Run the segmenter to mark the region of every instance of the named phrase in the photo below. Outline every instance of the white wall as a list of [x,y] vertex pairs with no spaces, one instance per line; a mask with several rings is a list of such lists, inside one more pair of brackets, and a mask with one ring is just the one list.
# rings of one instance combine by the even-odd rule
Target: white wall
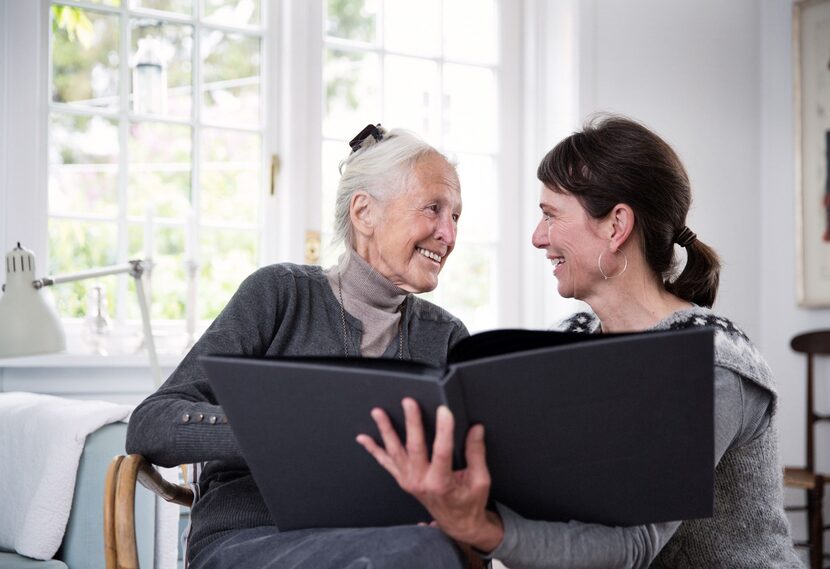
[[[6,187],[7,169],[6,165],[7,131],[6,127],[0,127],[0,245],[5,246],[5,213],[8,208],[6,201]],[[7,125],[6,94],[8,88],[7,61],[8,54],[6,25],[0,24],[0,125]],[[0,2],[0,23],[8,20],[6,2]]]
[[0,213],[0,248],[3,257],[20,240],[25,247],[34,251],[41,267],[46,266],[46,234],[32,221],[41,217],[47,206],[45,189],[47,176],[47,156],[43,151],[47,138],[47,120],[33,125],[30,116],[46,116],[47,109],[45,54],[48,50],[47,26],[41,24],[48,13],[43,1],[27,2],[3,2],[5,45],[5,77],[0,76],[5,87],[4,107],[0,114],[5,114],[3,123],[6,139],[2,161],[7,165],[0,180],[6,186],[0,186],[0,195],[4,196]]
[[[759,278],[761,294],[759,308],[762,318],[761,346],[778,378],[781,392],[781,415],[782,455],[786,463],[798,464],[804,461],[804,389],[805,367],[804,359],[790,350],[789,339],[799,332],[817,328],[830,328],[830,310],[800,309],[796,304],[795,192],[792,35],[791,22],[791,5],[789,0],[764,0],[761,14],[761,115],[760,180],[761,207],[757,246],[762,253]],[[830,364],[819,368],[825,380],[817,391],[817,406],[826,413],[830,409]],[[830,471],[830,447],[827,436],[817,439],[818,466]]]
[[687,167],[692,183],[694,200],[688,224],[703,241],[713,246],[721,255],[724,265],[717,309],[739,322],[753,339],[759,337],[760,328],[758,275],[761,253],[756,240],[761,201],[758,192],[759,164],[759,27],[760,9],[757,0],[698,0],[694,1],[614,0],[590,0],[585,3],[582,26],[584,37],[594,39],[583,45],[581,107],[582,116],[597,110],[623,113],[644,122],[672,144]]

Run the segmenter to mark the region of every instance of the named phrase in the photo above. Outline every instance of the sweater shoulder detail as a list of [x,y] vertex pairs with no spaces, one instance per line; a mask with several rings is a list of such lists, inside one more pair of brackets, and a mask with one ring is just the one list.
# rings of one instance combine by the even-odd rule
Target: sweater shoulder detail
[[574,314],[564,319],[552,327],[552,330],[565,332],[588,333],[596,333],[600,323],[596,315],[591,312],[583,311]]
[[291,263],[275,263],[257,269],[251,276],[258,279],[280,277],[307,278],[314,280],[325,280],[325,275],[322,268],[316,265],[303,265]]
[[451,323],[459,327],[463,327],[463,323],[459,319],[443,308],[417,296],[409,294],[406,301],[411,307],[411,316],[426,321],[432,321],[444,323]]
[[[703,307],[695,306],[689,309],[676,312],[656,324],[651,330],[680,330],[706,326],[715,330],[715,365],[731,370],[740,376],[752,381],[773,394],[774,406],[776,398],[776,392],[772,373],[764,358],[742,329],[729,319]],[[562,321],[555,329],[568,332],[594,333],[599,330],[600,323],[599,318],[592,312],[584,311],[576,313]]]

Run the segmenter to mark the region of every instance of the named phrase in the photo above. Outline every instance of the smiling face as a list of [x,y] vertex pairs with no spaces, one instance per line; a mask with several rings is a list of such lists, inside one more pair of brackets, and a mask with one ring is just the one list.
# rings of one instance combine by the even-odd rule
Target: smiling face
[[553,273],[557,279],[559,295],[568,298],[576,298],[584,300],[593,293],[596,285],[603,278],[597,267],[597,260],[600,254],[608,248],[608,240],[600,237],[598,230],[598,222],[589,216],[576,197],[569,193],[554,192],[543,185],[541,192],[540,205],[542,217],[533,234],[532,241],[534,247],[545,250],[546,256],[554,266]]
[[410,292],[429,292],[438,285],[438,276],[455,244],[458,220],[461,213],[461,199],[458,178],[453,168],[438,154],[429,154],[418,160],[406,181],[406,188],[388,200],[381,201],[368,198],[367,211],[368,228],[356,234],[355,250],[377,271],[399,287]]

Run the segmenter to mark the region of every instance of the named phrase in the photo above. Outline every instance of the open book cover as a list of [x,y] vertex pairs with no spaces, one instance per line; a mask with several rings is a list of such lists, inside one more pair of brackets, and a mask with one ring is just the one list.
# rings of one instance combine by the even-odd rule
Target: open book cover
[[313,527],[360,527],[409,524],[432,519],[354,439],[361,432],[380,438],[369,411],[375,406],[385,408],[403,441],[402,397],[411,396],[421,405],[428,439],[433,440],[436,407],[447,404],[456,416],[456,467],[463,467],[463,442],[468,427],[479,422],[485,425],[488,464],[492,479],[491,497],[527,518],[552,521],[580,521],[622,526],[711,516],[713,501],[714,450],[713,437],[713,331],[702,328],[678,331],[596,335],[517,330],[500,330],[476,334],[457,343],[443,368],[396,360],[365,358],[265,358],[207,356],[200,359],[277,527],[283,531]]

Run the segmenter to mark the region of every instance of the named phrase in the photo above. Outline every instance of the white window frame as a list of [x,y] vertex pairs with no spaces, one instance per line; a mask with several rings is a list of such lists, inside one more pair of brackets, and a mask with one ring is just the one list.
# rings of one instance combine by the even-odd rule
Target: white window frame
[[[51,7],[55,2],[68,6],[77,6],[95,13],[118,17],[119,31],[119,80],[118,105],[111,109],[91,109],[69,103],[47,102],[48,111],[71,116],[98,116],[117,121],[119,142],[117,191],[119,206],[116,222],[119,228],[116,249],[119,263],[126,261],[128,247],[126,225],[135,222],[124,210],[127,200],[127,177],[130,165],[128,128],[131,123],[150,123],[188,126],[191,130],[191,206],[200,235],[205,228],[201,223],[200,204],[202,194],[201,183],[201,134],[203,130],[215,128],[261,136],[260,165],[260,204],[267,200],[267,183],[266,176],[268,157],[266,145],[269,105],[261,104],[261,115],[258,124],[247,126],[202,122],[202,87],[201,32],[206,29],[260,39],[261,75],[259,94],[262,104],[268,100],[265,76],[268,72],[266,42],[268,29],[270,6],[266,1],[261,4],[262,20],[260,24],[246,27],[231,27],[213,23],[200,22],[201,0],[193,0],[193,11],[191,16],[130,7],[130,0],[122,0],[120,7],[90,5],[88,1],[56,0],[47,4]],[[130,106],[130,19],[137,15],[166,24],[190,26],[193,33],[192,70],[192,110],[188,117],[171,117],[159,115],[143,115],[134,113]],[[115,314],[118,325],[124,326],[125,305],[133,299],[127,299],[127,278],[118,279]],[[186,318],[173,320],[154,320],[154,328],[174,330],[183,326]],[[243,231],[253,231],[261,238],[266,219],[262,207],[254,229],[245,227]],[[52,75],[51,52],[47,50],[50,56],[47,66],[47,94],[52,92]],[[83,221],[83,216],[71,215],[47,215],[47,219],[77,219]],[[187,232],[186,219],[157,227],[174,227],[181,223]],[[256,264],[261,265],[264,256],[260,245]],[[198,306],[187,306],[185,311],[196,311]],[[47,22],[47,43],[50,29]]]
[[[504,232],[498,250],[503,263],[499,270],[499,325],[544,328],[572,305],[555,297],[555,283],[540,251],[534,251],[528,242],[539,217],[535,206],[540,186],[535,177],[536,164],[553,143],[579,125],[579,117],[591,104],[590,64],[580,70],[580,63],[590,63],[591,31],[591,0],[584,9],[577,0],[552,3],[548,0],[504,0],[500,22],[502,43],[513,55],[503,59],[501,84],[508,87],[499,101],[504,156],[500,169],[500,221]],[[320,188],[321,107],[318,103],[322,87],[322,4],[317,0],[270,0],[266,18],[264,82],[270,105],[263,143],[266,167],[271,154],[279,154],[283,166],[276,182],[276,194],[263,202],[261,264],[281,261],[304,262],[305,232],[319,224],[319,194],[310,194],[308,188]],[[8,0],[0,3],[0,235],[3,255],[19,241],[36,253],[40,275],[47,266],[47,168],[49,0]],[[262,189],[268,193],[269,185],[266,173]],[[571,87],[563,89],[561,83],[570,81]]]
[[[528,246],[530,233],[525,236],[521,228],[521,211],[524,206],[516,192],[523,182],[520,172],[522,152],[521,143],[522,113],[521,109],[522,49],[521,33],[523,2],[519,0],[497,0],[499,5],[498,32],[500,39],[498,64],[484,67],[493,68],[500,90],[498,98],[499,144],[497,165],[498,177],[497,187],[499,202],[495,209],[501,215],[498,220],[468,220],[464,223],[498,223],[500,227],[500,239],[495,248],[498,265],[495,272],[498,280],[494,282],[497,326],[502,327],[522,326],[522,280],[519,276],[521,272],[522,256],[515,254],[519,247]],[[314,17],[309,19],[306,35],[316,41],[312,51],[314,58],[308,68],[309,93],[316,93],[315,97],[306,99],[317,106],[306,104],[308,116],[315,116],[308,124],[309,137],[307,154],[310,174],[306,181],[309,188],[321,188],[321,169],[332,165],[321,165],[322,145],[322,111],[323,107],[322,82],[322,55],[326,47],[324,28],[322,24],[323,10],[321,0],[308,0],[308,5],[313,5]],[[321,223],[321,198],[319,189],[305,201],[305,226],[301,233],[308,230],[319,231]],[[393,53],[383,50],[371,50],[372,53]],[[462,179],[462,199],[465,190]],[[356,125],[356,133],[362,125]]]

